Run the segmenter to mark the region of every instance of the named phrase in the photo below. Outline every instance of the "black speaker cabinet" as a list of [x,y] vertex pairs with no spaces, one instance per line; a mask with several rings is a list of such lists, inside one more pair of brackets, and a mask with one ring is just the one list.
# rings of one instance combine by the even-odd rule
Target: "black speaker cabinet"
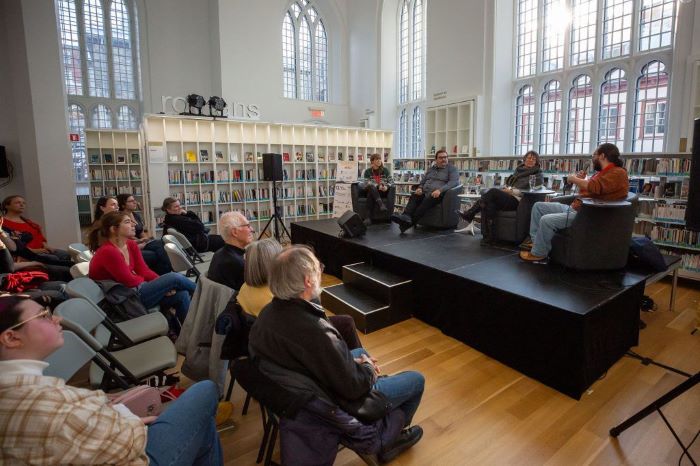
[[283,181],[282,154],[268,153],[263,153],[263,177],[265,181]]
[[5,146],[0,146],[0,178],[9,178],[9,174]]
[[700,231],[700,118],[694,120],[694,125],[692,153],[692,159],[689,184],[688,199],[685,216],[686,228],[695,231]]
[[366,227],[361,218],[358,214],[348,209],[337,221],[344,233],[344,236],[350,238],[362,236],[366,231]]

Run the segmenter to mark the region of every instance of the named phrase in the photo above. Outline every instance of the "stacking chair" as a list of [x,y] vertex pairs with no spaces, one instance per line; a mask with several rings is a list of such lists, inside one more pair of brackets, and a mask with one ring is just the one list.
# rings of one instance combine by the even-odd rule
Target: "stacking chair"
[[75,259],[75,262],[88,262],[92,259],[93,255],[93,253],[89,251],[80,251],[77,255]]
[[171,227],[167,229],[167,234],[172,236],[177,239],[181,247],[190,259],[193,264],[199,262],[203,264],[204,260],[200,254],[196,250],[190,242],[185,235]]
[[201,274],[199,270],[195,267],[193,263],[184,251],[174,243],[165,242],[164,247],[170,261],[172,268],[175,272],[184,272],[186,276],[194,276],[197,282]]
[[90,257],[91,259],[92,254],[89,249],[85,244],[79,243],[71,243],[68,247],[68,251],[71,257],[74,262],[83,262],[82,258]]
[[73,278],[87,277],[89,273],[89,262],[79,262],[70,267],[70,273]]
[[45,359],[49,365],[44,371],[44,375],[60,378],[67,381],[86,364],[92,360],[96,356],[96,352],[73,332],[68,330],[63,330],[63,336],[64,344]]
[[102,310],[93,303],[83,298],[73,298],[61,303],[55,310],[55,314],[80,324],[89,331],[95,330],[95,338],[110,349],[127,347],[168,334],[168,323],[166,318],[160,313],[149,314],[118,323],[114,323]]

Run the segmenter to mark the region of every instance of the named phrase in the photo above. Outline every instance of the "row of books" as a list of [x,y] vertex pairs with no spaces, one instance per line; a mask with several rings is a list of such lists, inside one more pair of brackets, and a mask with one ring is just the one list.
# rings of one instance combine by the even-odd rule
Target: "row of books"
[[694,247],[700,247],[700,232],[689,231],[682,228],[669,228],[656,225],[651,228],[649,235],[650,239],[657,241],[661,241],[671,243],[681,244]]
[[[685,219],[686,205],[677,203],[669,204],[657,203],[659,204],[654,205],[652,209],[651,217],[657,219],[669,220],[677,222],[684,222]],[[641,208],[640,210],[638,216],[643,216]],[[648,203],[640,203],[643,205]],[[648,207],[644,210],[648,211]]]
[[113,169],[91,168],[90,171],[90,179],[93,181],[104,181],[127,180],[140,180],[141,176],[140,168],[133,168],[129,169],[123,168]]
[[119,194],[131,194],[137,196],[142,196],[142,190],[141,186],[105,186],[107,187],[99,186],[91,186],[92,197],[95,198],[106,196],[111,196],[113,197]]
[[687,270],[700,273],[700,254],[692,254],[688,253],[682,254],[677,250],[672,249],[660,248],[663,253],[677,256],[681,257],[681,267]]
[[408,160],[394,159],[394,170],[425,170],[425,161],[412,160]]
[[681,158],[659,158],[637,159],[627,159],[625,162],[625,167],[630,174],[653,175],[660,175],[673,176],[688,175],[691,167],[691,159],[683,157]]
[[242,170],[237,169],[225,170],[226,169],[216,171],[212,170],[199,171],[193,170],[171,170],[168,171],[168,180],[169,184],[190,184],[221,182],[242,182],[240,181],[252,182],[257,180],[259,175],[258,171],[254,169]]
[[414,182],[418,183],[421,179],[422,173],[415,173],[411,171],[400,173],[394,172],[393,176],[394,182]]
[[201,193],[198,191],[191,191],[185,193],[181,192],[171,193],[171,196],[179,201],[188,205],[201,204],[210,204],[214,202],[214,196],[215,196],[213,191],[202,191]]
[[630,179],[630,191],[638,193],[643,196],[653,197],[657,199],[663,198],[686,199],[688,195],[690,178],[685,178],[681,180],[667,180],[665,176],[657,180],[651,180],[643,178],[636,178],[634,177]]
[[[100,164],[102,159],[104,163],[109,164],[115,163],[115,159],[111,153],[103,153],[101,159],[100,154],[96,153],[91,153],[89,156],[89,164]],[[127,160],[132,164],[140,164],[140,153],[131,153],[127,159],[127,155],[128,154],[122,153],[120,154],[116,154],[116,163],[123,164],[127,163]]]

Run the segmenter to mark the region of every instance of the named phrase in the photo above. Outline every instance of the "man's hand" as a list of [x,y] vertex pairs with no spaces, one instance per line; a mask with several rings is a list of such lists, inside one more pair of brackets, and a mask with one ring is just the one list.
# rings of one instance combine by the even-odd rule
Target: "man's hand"
[[156,421],[157,420],[157,416],[145,416],[147,417],[142,417],[140,418],[145,425],[148,425]]
[[383,192],[389,191],[388,190],[388,186],[384,185],[386,184],[381,184],[378,189]]
[[365,354],[363,354],[358,358],[354,358],[355,361],[359,364],[369,363],[372,367],[374,371],[375,375],[380,375],[381,371],[380,367],[376,364],[377,360],[374,358],[370,357]]
[[433,198],[437,199],[441,194],[441,192],[438,188],[431,193],[432,198]]
[[421,187],[417,187],[415,191],[415,193],[418,197],[419,196],[423,195],[423,191]]

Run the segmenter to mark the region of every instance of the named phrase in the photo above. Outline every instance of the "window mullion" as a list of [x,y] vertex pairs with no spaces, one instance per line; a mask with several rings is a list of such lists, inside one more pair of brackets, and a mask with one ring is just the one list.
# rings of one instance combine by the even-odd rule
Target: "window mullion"
[[632,16],[632,24],[630,36],[630,56],[636,58],[639,54],[639,39],[640,33],[641,11],[641,4],[642,0],[632,2],[633,7]]

